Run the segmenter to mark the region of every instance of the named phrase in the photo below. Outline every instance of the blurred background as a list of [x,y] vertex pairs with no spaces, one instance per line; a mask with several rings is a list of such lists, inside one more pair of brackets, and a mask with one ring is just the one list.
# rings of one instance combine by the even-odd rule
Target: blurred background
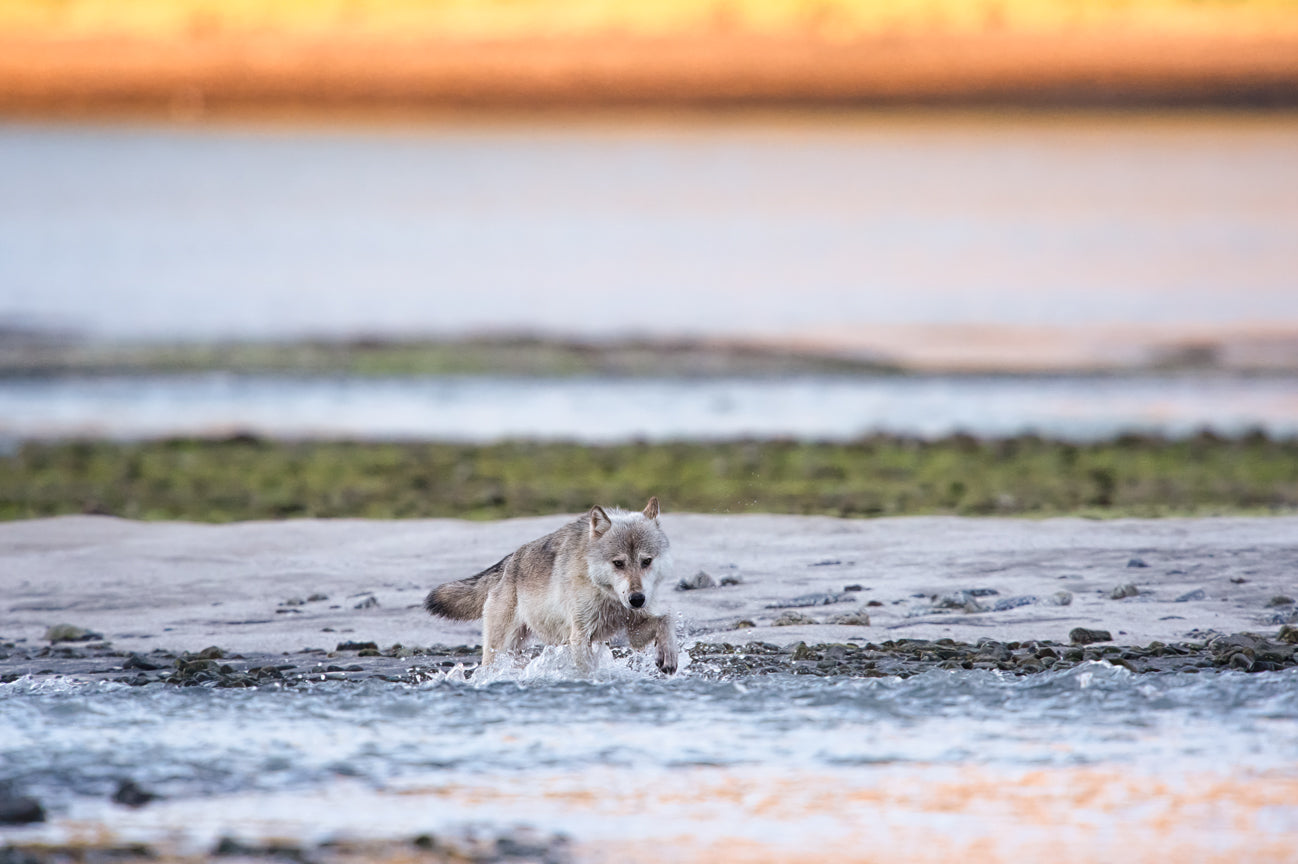
[[635,503],[658,493],[668,509],[885,515],[910,513],[1119,514],[1293,511],[1298,502],[1298,11],[1294,0],[926,0],[726,0],[722,2],[298,0],[0,0],[0,517],[76,512],[216,520],[302,516],[506,516]]

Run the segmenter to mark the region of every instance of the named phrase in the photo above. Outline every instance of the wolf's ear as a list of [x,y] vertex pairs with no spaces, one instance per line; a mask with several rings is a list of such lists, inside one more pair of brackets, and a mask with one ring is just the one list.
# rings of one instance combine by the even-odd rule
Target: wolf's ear
[[611,520],[606,513],[600,506],[596,505],[588,512],[588,518],[591,535],[596,538],[603,536],[612,526]]
[[650,498],[643,512],[644,516],[649,519],[654,520],[658,518],[660,511],[658,498],[657,500],[656,496]]

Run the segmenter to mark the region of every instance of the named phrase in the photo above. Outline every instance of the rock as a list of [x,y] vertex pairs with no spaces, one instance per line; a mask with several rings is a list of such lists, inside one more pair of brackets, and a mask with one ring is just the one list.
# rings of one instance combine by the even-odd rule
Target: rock
[[1289,644],[1298,644],[1298,628],[1289,625],[1285,625],[1280,628],[1277,638],[1279,641]]
[[976,596],[987,596],[982,594],[977,594],[973,591],[961,591],[943,596],[934,601],[934,606],[939,609],[950,609],[962,611],[970,614],[990,611],[990,608],[976,600]]
[[859,584],[852,584],[843,586],[843,592],[846,593],[855,592],[859,592],[863,590],[863,586]]
[[39,802],[34,798],[13,794],[8,786],[0,784],[0,825],[30,824],[45,821],[45,813]]
[[701,569],[691,577],[680,579],[676,586],[676,590],[681,591],[707,589],[717,587],[717,583],[711,575]]
[[49,627],[45,633],[43,638],[51,643],[93,641],[103,639],[102,634],[69,624],[60,624]]
[[992,607],[992,611],[1005,611],[1023,606],[1037,604],[1038,598],[1034,595],[1022,595],[1022,596],[1003,598],[995,602]]
[[335,651],[357,651],[368,650],[377,651],[379,646],[374,642],[367,642],[345,641],[337,644]]
[[314,593],[307,597],[307,602],[317,602],[326,601],[329,599],[328,595],[321,593]]
[[807,646],[805,642],[800,641],[791,647],[790,653],[791,657],[794,661],[817,659],[819,655]]
[[292,597],[294,598],[289,598],[279,604],[280,606],[287,607],[293,607],[305,605],[307,601],[300,597]]
[[843,561],[836,559],[825,559],[813,563],[807,566],[813,567],[832,566],[841,566]]
[[756,623],[748,619],[740,619],[733,624],[731,629],[747,629],[757,627]]
[[1138,596],[1141,592],[1135,584],[1130,583],[1113,588],[1110,594],[1110,599],[1119,600],[1134,596]]
[[1051,595],[1048,601],[1051,605],[1060,606],[1067,606],[1071,605],[1073,598],[1073,594],[1066,590],[1061,590]]
[[1128,560],[1126,567],[1131,568],[1145,568],[1149,566],[1144,560],[1138,557],[1133,557]]
[[1285,595],[1276,595],[1270,599],[1266,605],[1269,607],[1276,607],[1292,605],[1295,602],[1293,598]]
[[870,620],[868,614],[863,611],[856,611],[854,612],[841,614],[830,618],[827,623],[832,624],[852,626],[870,626]]
[[140,808],[154,800],[157,796],[143,789],[132,780],[127,779],[120,782],[111,799],[116,803],[133,808]]
[[722,587],[729,587],[742,584],[742,580],[739,576],[723,576],[718,584]]
[[154,671],[163,667],[141,657],[137,654],[131,654],[129,658],[123,663],[123,670],[137,669],[147,671]]
[[1174,602],[1182,603],[1183,602],[1197,601],[1206,599],[1206,592],[1202,589],[1196,589],[1177,597]]
[[807,625],[818,624],[817,620],[803,613],[791,610],[783,613],[772,622],[772,626],[786,626]]
[[378,600],[374,596],[370,595],[360,602],[354,605],[354,609],[360,610],[378,607],[380,605]]
[[1078,627],[1070,631],[1069,635],[1070,643],[1074,645],[1087,645],[1095,643],[1112,641],[1112,636],[1110,632],[1106,630],[1090,629]]
[[970,589],[964,592],[973,597],[999,596],[999,590],[991,588],[976,588],[974,589]]
[[822,593],[801,595],[790,600],[767,605],[766,608],[774,609],[797,608],[802,608],[826,605],[842,602],[855,602],[855,598],[846,593]]

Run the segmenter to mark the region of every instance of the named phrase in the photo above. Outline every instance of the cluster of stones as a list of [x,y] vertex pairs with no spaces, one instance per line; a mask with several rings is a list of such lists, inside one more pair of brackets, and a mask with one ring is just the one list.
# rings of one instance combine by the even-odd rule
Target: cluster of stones
[[220,838],[206,855],[172,855],[144,844],[118,844],[110,843],[58,845],[35,844],[7,845],[0,843],[0,864],[66,864],[70,862],[111,862],[115,864],[151,864],[160,860],[182,862],[229,860],[245,862],[296,862],[300,864],[373,864],[377,862],[426,862],[430,864],[496,864],[531,862],[538,864],[566,864],[573,859],[569,840],[562,835],[542,833],[525,828],[516,828],[509,832],[496,834],[479,830],[440,836],[424,834],[408,840],[343,840],[307,845],[286,841],[251,843],[231,837]]
[[1144,647],[1086,644],[1062,644],[1050,641],[1002,642],[984,638],[974,645],[947,639],[936,640],[902,639],[870,644],[840,643],[808,645],[802,641],[788,647],[754,641],[743,645],[699,644],[691,647],[692,671],[727,676],[781,673],[824,676],[880,677],[890,676],[907,677],[929,669],[987,669],[1022,675],[1069,668],[1086,662],[1102,660],[1135,672],[1197,672],[1207,669],[1233,669],[1249,672],[1273,671],[1298,666],[1298,628],[1286,627],[1274,639],[1252,634],[1218,635],[1199,642],[1151,643]]
[[37,648],[8,642],[0,643],[0,682],[7,683],[27,675],[65,675],[87,680],[106,680],[137,686],[159,683],[185,687],[247,688],[264,685],[293,686],[322,681],[378,679],[391,682],[412,683],[425,678],[430,669],[471,666],[480,654],[480,648],[473,646],[406,647],[398,644],[381,650],[375,642],[343,642],[331,651],[315,648],[289,654],[238,654],[213,646],[197,652],[175,653],[159,650],[143,653],[122,652],[103,642],[73,646],[58,644]]

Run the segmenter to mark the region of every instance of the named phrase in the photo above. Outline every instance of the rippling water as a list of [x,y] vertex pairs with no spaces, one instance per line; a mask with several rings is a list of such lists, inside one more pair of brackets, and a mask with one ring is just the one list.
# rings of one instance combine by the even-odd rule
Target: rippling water
[[[1104,663],[1089,663],[1071,670],[1018,678],[987,671],[931,671],[906,679],[823,679],[782,674],[720,681],[689,669],[669,681],[617,665],[596,682],[564,680],[544,670],[519,680],[472,684],[453,673],[420,686],[326,682],[288,689],[220,690],[23,680],[0,686],[0,775],[40,798],[57,813],[76,815],[127,776],[173,801],[327,789],[338,784],[359,784],[371,790],[420,789],[492,777],[525,784],[541,778],[610,770],[629,782],[703,768],[781,775],[832,772],[848,777],[883,766],[972,766],[996,770],[1114,766],[1158,776],[1200,772],[1293,771],[1298,750],[1298,673],[1135,674]],[[361,813],[339,814],[331,827],[365,825]]]

